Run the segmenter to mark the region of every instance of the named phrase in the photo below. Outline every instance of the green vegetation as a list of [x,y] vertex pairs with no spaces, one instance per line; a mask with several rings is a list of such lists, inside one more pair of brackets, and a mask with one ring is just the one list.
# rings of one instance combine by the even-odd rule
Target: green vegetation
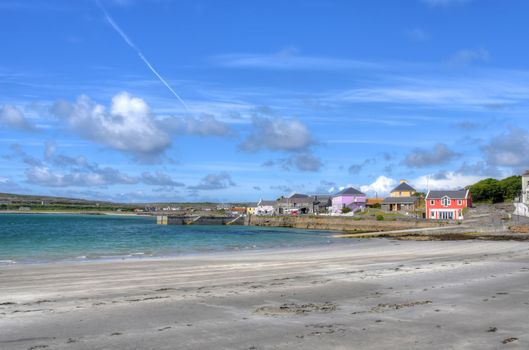
[[347,207],[343,207],[345,208],[342,208],[341,212],[343,213],[341,214],[346,214],[350,212],[351,212],[351,208]]
[[384,216],[380,214],[376,215],[376,220],[378,221],[382,221],[384,220]]
[[522,185],[520,176],[513,176],[500,180],[489,178],[482,180],[468,187],[470,191],[473,201],[480,202],[497,203],[507,201],[511,201],[520,194]]

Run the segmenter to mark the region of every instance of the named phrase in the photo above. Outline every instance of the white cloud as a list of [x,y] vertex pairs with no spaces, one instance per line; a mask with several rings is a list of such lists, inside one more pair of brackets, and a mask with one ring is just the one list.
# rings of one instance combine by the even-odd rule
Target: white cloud
[[479,49],[469,49],[461,50],[457,52],[449,58],[448,63],[452,65],[466,65],[475,62],[486,62],[490,60],[490,53],[485,49],[481,48]]
[[224,171],[220,173],[207,175],[201,180],[199,184],[192,186],[188,186],[188,188],[196,193],[195,191],[200,190],[216,190],[225,189],[236,185],[232,180],[230,175]]
[[177,187],[184,186],[184,184],[176,181],[169,175],[158,171],[154,173],[146,172],[142,173],[141,179],[143,183],[150,185],[160,186],[167,187]]
[[109,168],[102,168],[97,171],[92,172],[78,171],[74,170],[67,173],[58,173],[45,166],[38,166],[30,168],[26,172],[27,182],[37,185],[53,187],[68,187],[72,186],[77,187],[103,186],[117,184],[132,184],[137,183],[137,180],[122,173],[115,169]]
[[308,152],[298,153],[294,154],[287,158],[283,158],[276,160],[270,160],[263,163],[263,166],[270,167],[278,165],[283,169],[289,171],[293,169],[306,172],[317,172],[323,167],[323,163],[321,159],[313,154]]
[[247,68],[277,70],[331,70],[358,69],[375,68],[380,66],[373,63],[355,60],[316,56],[300,55],[296,49],[292,48],[287,48],[278,52],[271,54],[229,54],[214,56],[211,60],[214,64],[230,68]]
[[525,168],[529,168],[529,131],[516,127],[512,127],[508,131],[494,137],[490,140],[488,144],[481,148],[488,163],[494,166],[499,166],[519,168],[520,167]]
[[431,149],[415,149],[410,153],[406,156],[403,162],[406,166],[411,167],[419,168],[420,167],[427,167],[437,165],[445,164],[449,162],[455,158],[459,156],[459,154],[453,151],[446,145],[442,143],[438,143]]
[[0,108],[0,127],[5,126],[12,128],[24,130],[34,130],[35,126],[26,118],[24,114],[20,109],[13,105],[6,104]]
[[240,148],[246,151],[253,152],[265,149],[273,151],[306,151],[314,142],[310,132],[306,125],[299,121],[294,119],[273,118],[255,117],[253,120],[253,132],[240,144]]
[[128,152],[140,156],[155,156],[160,154],[170,146],[171,140],[168,134],[157,124],[149,107],[141,98],[131,97],[128,93],[124,92],[113,97],[110,108],[95,103],[88,96],[80,96],[75,103],[61,102],[56,103],[52,109],[53,114],[65,120],[69,127],[83,137],[121,151]]
[[364,185],[360,187],[361,191],[369,195],[377,195],[378,197],[382,197],[388,194],[390,190],[394,188],[397,182],[393,179],[382,175],[377,178],[374,182],[368,185]]
[[179,117],[169,117],[162,120],[160,122],[164,129],[178,134],[182,134],[202,136],[225,136],[231,134],[232,131],[227,124],[218,120],[212,115],[206,114],[202,114],[197,116]]
[[479,181],[484,178],[483,176],[471,175],[466,175],[454,172],[447,172],[440,176],[435,176],[427,175],[421,176],[417,178],[412,181],[418,190],[426,191],[427,189],[434,190],[455,190],[460,189]]

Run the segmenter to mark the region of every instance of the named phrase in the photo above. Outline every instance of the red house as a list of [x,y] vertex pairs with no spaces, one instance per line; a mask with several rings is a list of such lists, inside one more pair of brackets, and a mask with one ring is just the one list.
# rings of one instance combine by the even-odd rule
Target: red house
[[461,190],[453,191],[444,190],[440,191],[428,191],[425,199],[426,209],[426,217],[433,220],[464,220],[463,209],[471,206],[472,202],[470,194],[468,190]]

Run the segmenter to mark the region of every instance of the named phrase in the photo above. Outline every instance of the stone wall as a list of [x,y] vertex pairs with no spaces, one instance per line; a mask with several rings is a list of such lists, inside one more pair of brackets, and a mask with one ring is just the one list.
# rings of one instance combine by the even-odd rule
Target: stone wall
[[330,230],[350,232],[371,232],[420,228],[437,227],[449,224],[445,222],[402,220],[387,220],[379,221],[370,219],[366,220],[358,220],[358,217],[315,216],[255,216],[253,215],[246,218],[245,224],[251,226],[288,227],[293,228],[323,230]]

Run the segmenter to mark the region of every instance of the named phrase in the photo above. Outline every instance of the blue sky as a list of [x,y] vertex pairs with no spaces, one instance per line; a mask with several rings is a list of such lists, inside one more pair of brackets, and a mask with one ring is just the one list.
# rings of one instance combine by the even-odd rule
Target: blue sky
[[157,0],[45,1],[1,0],[0,5],[0,191],[126,201],[244,201],[273,198],[294,191],[308,193],[329,193],[351,184],[372,195],[382,196],[403,177],[420,190],[428,188],[459,188],[485,177],[505,177],[529,168],[529,51],[527,46],[529,2],[520,0],[295,1],[185,1]]

